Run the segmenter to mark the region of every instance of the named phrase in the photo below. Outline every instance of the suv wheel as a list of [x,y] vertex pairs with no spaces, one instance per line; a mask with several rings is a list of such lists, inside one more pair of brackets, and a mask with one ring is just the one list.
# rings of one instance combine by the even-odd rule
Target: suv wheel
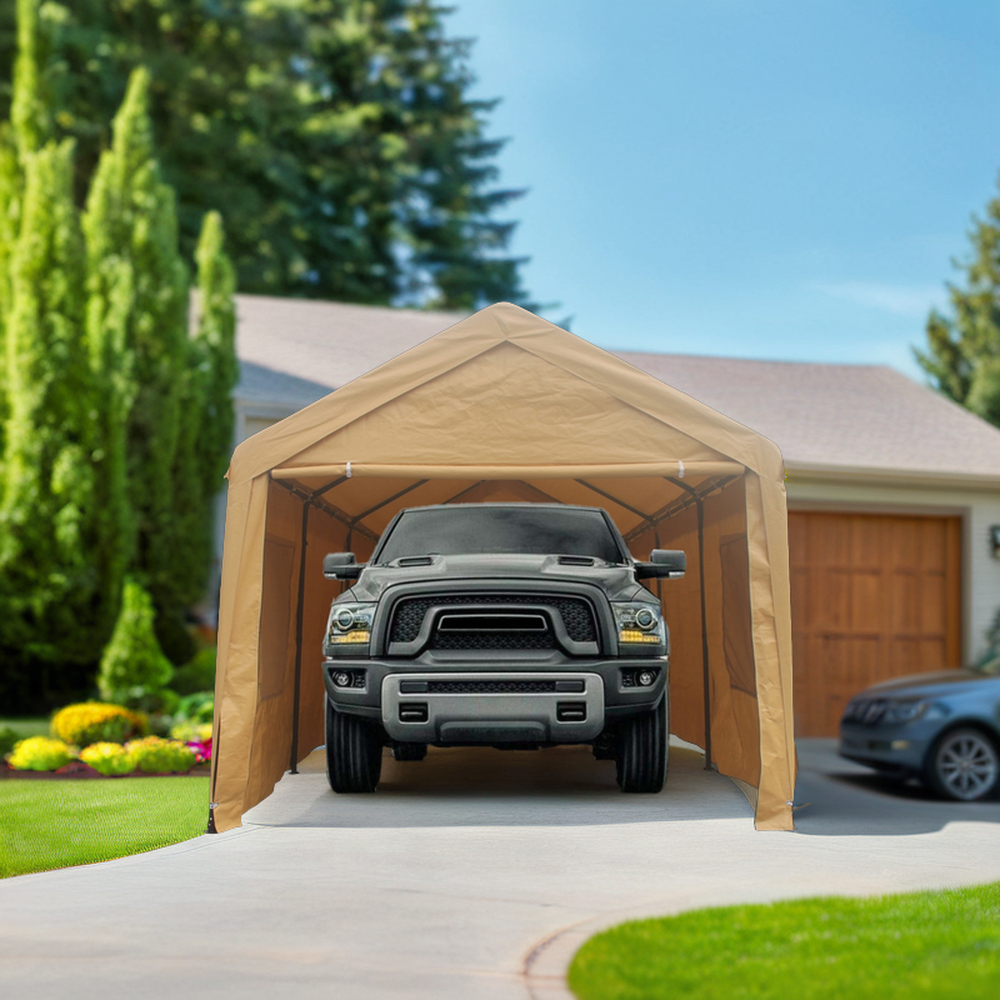
[[616,756],[617,783],[623,792],[638,793],[659,793],[663,788],[667,773],[669,734],[667,706],[667,699],[665,695],[659,706],[651,712],[628,719],[619,726]]
[[997,788],[1000,777],[1000,756],[994,742],[982,731],[972,728],[959,728],[946,733],[934,744],[929,755],[925,775],[930,786],[938,793],[949,798],[962,801],[976,801],[984,798]]
[[335,793],[363,793],[376,791],[381,773],[383,739],[379,729],[365,720],[348,714],[337,712],[327,699],[326,710],[326,753],[328,782]]

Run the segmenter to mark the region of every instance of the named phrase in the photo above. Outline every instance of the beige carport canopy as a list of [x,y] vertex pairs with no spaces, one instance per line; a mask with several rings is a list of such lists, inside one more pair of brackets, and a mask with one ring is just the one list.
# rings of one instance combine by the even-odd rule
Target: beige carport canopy
[[323,555],[351,549],[362,562],[393,515],[404,506],[477,501],[554,501],[606,508],[639,559],[655,547],[686,549],[689,569],[684,580],[655,583],[671,629],[670,730],[705,749],[708,763],[738,780],[755,805],[758,829],[790,829],[795,767],[792,728],[792,674],[786,510],[781,456],[776,446],[753,431],[519,307],[504,303],[489,307],[239,445],[231,463],[221,593],[212,800],[214,829],[238,827],[242,813],[266,797],[282,775],[322,742],[325,694],[319,665],[329,603],[343,585],[322,577]]

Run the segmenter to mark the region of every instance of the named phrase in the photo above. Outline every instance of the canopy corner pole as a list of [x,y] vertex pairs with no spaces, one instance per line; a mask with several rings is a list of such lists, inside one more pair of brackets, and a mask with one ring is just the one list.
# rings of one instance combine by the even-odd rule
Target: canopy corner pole
[[296,490],[291,491],[303,498],[303,506],[301,528],[301,545],[296,617],[292,734],[290,752],[290,774],[298,774],[299,723],[301,696],[302,645],[304,625],[304,599],[306,580],[306,567],[309,511],[314,504],[321,502],[324,494],[347,480],[348,476],[341,476],[309,494],[303,494]]
[[712,756],[710,667],[707,625],[707,610],[704,547],[704,498],[696,489],[678,479],[671,477],[665,477],[692,496],[696,507],[698,531],[699,581],[702,635],[703,699],[705,742],[705,770],[715,771]]
[[295,652],[292,733],[290,756],[290,774],[298,774],[299,717],[300,713],[301,686],[302,645],[304,625],[304,598],[306,579],[306,554],[309,514],[312,504],[312,497],[303,504],[301,527],[301,548],[296,616]]

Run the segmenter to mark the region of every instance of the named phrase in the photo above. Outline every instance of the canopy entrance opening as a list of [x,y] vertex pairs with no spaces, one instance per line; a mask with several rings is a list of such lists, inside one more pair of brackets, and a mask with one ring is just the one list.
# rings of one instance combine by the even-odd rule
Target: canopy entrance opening
[[553,502],[603,507],[611,514],[636,557],[645,560],[652,548],[681,548],[688,554],[687,577],[653,584],[671,628],[671,731],[705,749],[708,764],[737,779],[755,805],[757,828],[790,829],[794,781],[787,536],[782,463],[777,449],[759,435],[516,306],[501,304],[482,311],[242,444],[230,468],[220,623],[212,803],[215,829],[230,829],[323,739],[321,641],[331,600],[343,585],[324,579],[321,563],[326,552],[353,551],[364,562],[392,517],[403,507],[476,502]]

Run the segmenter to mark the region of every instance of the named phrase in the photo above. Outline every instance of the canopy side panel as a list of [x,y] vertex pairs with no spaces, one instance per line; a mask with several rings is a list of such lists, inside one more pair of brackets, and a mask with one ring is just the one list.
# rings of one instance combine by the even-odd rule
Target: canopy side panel
[[761,772],[755,826],[765,830],[793,830],[792,807],[796,769],[793,727],[791,627],[787,534],[787,514],[784,485],[747,474],[747,516],[753,621],[753,637],[757,674],[757,691],[760,716]]
[[[354,531],[321,509],[310,511],[306,566],[304,612],[303,616],[299,714],[296,764],[325,742],[325,687],[322,674],[324,657],[322,648],[332,599],[348,588],[344,583],[327,580],[323,575],[323,559],[327,553],[353,551],[359,562],[367,562],[375,545],[371,539]],[[329,496],[332,502],[338,498],[334,490]]]
[[760,779],[760,736],[753,648],[745,485],[742,478],[705,499],[705,568],[713,762],[720,772],[757,787]]
[[670,631],[670,669],[669,686],[671,731],[682,739],[704,748],[705,741],[702,653],[702,623],[700,593],[700,567],[698,559],[698,535],[697,514],[693,504],[635,540],[632,551],[637,558],[646,559],[653,547],[684,550],[687,557],[687,571],[683,579],[658,581],[661,603]]
[[257,700],[257,665],[262,576],[267,506],[267,479],[261,478],[247,483],[231,485],[228,493],[218,641],[218,662],[215,705],[212,797],[215,828],[220,832],[240,826],[249,773]]
[[257,700],[250,768],[242,806],[244,812],[268,796],[289,766],[292,729],[292,715],[298,580],[301,554],[301,500],[272,481],[268,486],[268,501],[261,586],[261,607],[258,627]]

